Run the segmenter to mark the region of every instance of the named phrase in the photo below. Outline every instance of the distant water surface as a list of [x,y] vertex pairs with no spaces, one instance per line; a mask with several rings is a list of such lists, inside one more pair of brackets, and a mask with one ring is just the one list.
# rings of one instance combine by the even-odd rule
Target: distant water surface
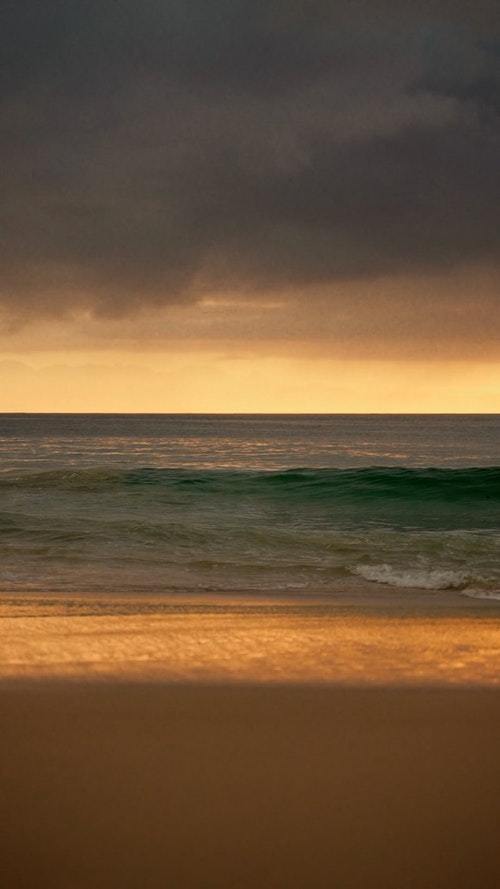
[[329,592],[390,587],[401,590],[454,590],[472,597],[500,598],[500,415],[435,416],[365,415],[0,415],[0,589],[7,591],[52,591],[100,593],[123,591],[165,593],[188,591],[204,593],[244,590],[266,595],[272,591]]

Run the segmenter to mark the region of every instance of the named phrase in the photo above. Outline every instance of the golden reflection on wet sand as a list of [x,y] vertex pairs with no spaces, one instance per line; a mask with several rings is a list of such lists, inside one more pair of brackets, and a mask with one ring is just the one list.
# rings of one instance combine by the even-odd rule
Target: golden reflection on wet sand
[[0,658],[0,677],[126,679],[199,682],[240,681],[337,683],[350,684],[464,684],[496,686],[500,684],[500,621],[496,614],[444,616],[395,616],[337,613],[329,614],[270,612],[228,610],[208,612],[188,608],[185,613],[68,615],[47,613],[43,616],[3,616],[0,621],[3,643]]

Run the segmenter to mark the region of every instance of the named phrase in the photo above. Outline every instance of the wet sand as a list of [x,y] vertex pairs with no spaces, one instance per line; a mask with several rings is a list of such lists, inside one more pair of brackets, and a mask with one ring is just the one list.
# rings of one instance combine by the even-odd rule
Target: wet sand
[[500,885],[499,815],[500,691],[493,689],[340,688],[336,686],[147,684],[21,681],[0,686],[0,765],[2,779],[0,853],[3,886],[7,889],[169,887],[249,887],[322,887],[400,889],[489,889]]
[[386,593],[368,597],[331,597],[311,602],[304,597],[256,602],[251,596],[213,601],[191,598],[108,597],[100,599],[69,597],[12,596],[0,602],[0,681],[15,678],[219,683],[230,682],[300,682],[358,685],[484,685],[500,687],[500,600],[470,600],[458,594]]

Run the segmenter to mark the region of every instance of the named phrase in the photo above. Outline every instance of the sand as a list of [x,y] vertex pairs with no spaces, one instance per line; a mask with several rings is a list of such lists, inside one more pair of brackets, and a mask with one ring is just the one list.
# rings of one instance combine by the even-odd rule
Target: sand
[[29,597],[4,600],[0,609],[0,878],[2,889],[255,889],[316,889],[494,889],[500,885],[500,625],[498,605],[454,602],[430,607],[422,597],[402,611],[383,601],[375,608],[315,605],[181,604],[120,600],[97,602]]
[[108,597],[104,599],[14,596],[0,602],[0,680],[26,678],[179,682],[260,682],[327,683],[358,685],[484,685],[500,687],[500,600],[471,600],[457,593],[432,595],[421,592],[411,595],[401,596],[362,597],[351,606],[336,598],[312,604],[304,598],[258,603],[249,598],[212,602],[191,600]]
[[49,682],[13,683],[0,686],[0,764],[2,780],[0,855],[3,887],[123,889],[130,887],[343,887],[486,889],[500,886],[499,813],[500,692],[494,689],[426,688],[344,688],[332,686],[151,684]]

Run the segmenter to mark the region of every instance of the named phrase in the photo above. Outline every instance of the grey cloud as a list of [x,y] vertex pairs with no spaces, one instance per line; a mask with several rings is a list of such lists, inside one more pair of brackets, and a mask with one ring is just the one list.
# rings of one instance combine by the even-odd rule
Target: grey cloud
[[19,0],[7,3],[0,44],[4,60],[1,94],[1,244],[0,301],[11,315],[58,315],[88,307],[97,314],[119,316],[144,305],[192,302],[211,289],[244,293],[312,287],[344,280],[411,273],[422,274],[463,264],[498,261],[498,44],[494,40],[495,4],[448,2],[397,3],[327,3],[183,0],[138,2]]

